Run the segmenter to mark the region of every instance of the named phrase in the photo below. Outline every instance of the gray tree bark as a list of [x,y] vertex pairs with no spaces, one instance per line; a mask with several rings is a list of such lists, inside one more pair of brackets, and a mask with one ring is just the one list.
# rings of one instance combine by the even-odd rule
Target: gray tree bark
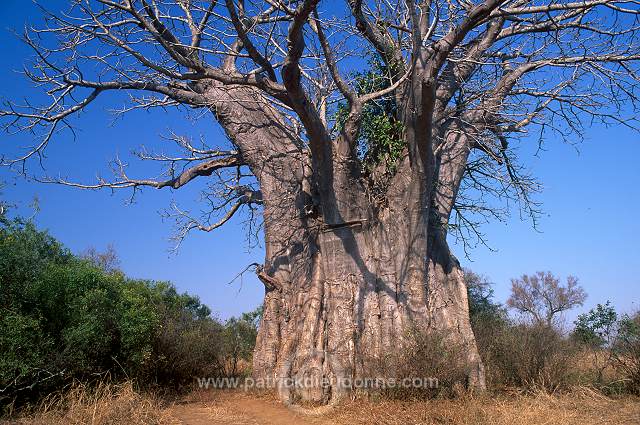
[[[466,347],[467,385],[476,388],[485,388],[484,373],[469,320],[467,294],[460,265],[451,253],[445,239],[440,213],[423,205],[434,205],[444,192],[416,184],[416,178],[409,165],[397,175],[387,197],[388,203],[381,207],[370,204],[357,175],[352,174],[344,160],[336,159],[332,182],[317,182],[327,176],[314,173],[309,158],[300,152],[296,160],[279,158],[270,147],[276,139],[281,149],[296,150],[293,139],[268,137],[255,144],[262,131],[250,131],[251,147],[264,146],[270,157],[256,162],[252,167],[260,182],[264,200],[266,260],[259,275],[265,284],[264,316],[259,330],[253,364],[254,378],[276,383],[286,379],[320,383],[325,379],[335,384],[339,378],[388,378],[386,370],[372,371],[370,364],[378,363],[399,348],[412,331],[448,333],[453,343]],[[286,400],[299,399],[326,402],[339,398],[346,389],[334,386],[308,385],[303,389],[281,388],[281,396]],[[320,184],[329,184],[333,198],[326,202],[319,193]],[[462,173],[442,172],[442,184],[451,185],[449,179]],[[243,123],[260,121],[247,119],[247,110],[238,113],[244,117]],[[234,131],[235,143],[243,144],[243,139]],[[429,172],[435,180],[435,167],[430,165]],[[440,170],[445,170],[448,162],[441,160]],[[339,150],[335,142],[334,156],[339,157]]]
[[[450,336],[452,342],[466,346],[468,385],[475,388],[484,388],[484,374],[469,321],[467,294],[460,266],[444,242],[436,237],[414,243],[410,215],[404,209],[388,208],[375,215],[371,214],[336,228],[299,229],[305,240],[293,242],[286,255],[267,258],[268,271],[280,268],[274,275],[278,283],[266,289],[264,317],[261,324],[254,356],[254,378],[267,380],[312,378],[316,382],[348,378],[390,378],[385,370],[372,371],[370,364],[383,364],[386,355],[394,353],[413,330],[425,332],[444,331]],[[326,401],[340,394],[332,393],[341,389],[310,387],[293,394],[283,388],[284,399],[298,396],[305,400]],[[416,258],[416,251],[426,251],[428,256]]]
[[401,347],[414,331],[447,333],[452,344],[464,346],[466,351],[467,386],[485,388],[484,373],[469,320],[467,295],[461,267],[449,250],[442,221],[451,211],[449,203],[453,203],[466,158],[464,151],[437,155],[427,151],[417,173],[409,152],[390,186],[384,205],[376,205],[370,201],[357,169],[351,165],[348,145],[341,138],[327,142],[328,171],[323,172],[322,164],[315,164],[285,124],[279,112],[255,89],[212,84],[202,89],[217,119],[240,150],[260,183],[264,203],[265,263],[258,275],[265,284],[264,315],[259,329],[253,363],[253,378],[278,385],[299,381],[305,388],[280,385],[280,396],[286,400],[300,399],[327,403],[337,400],[349,389],[336,385],[338,380],[362,378],[391,378],[386,370],[375,370],[372,365],[383,365],[386,357]]

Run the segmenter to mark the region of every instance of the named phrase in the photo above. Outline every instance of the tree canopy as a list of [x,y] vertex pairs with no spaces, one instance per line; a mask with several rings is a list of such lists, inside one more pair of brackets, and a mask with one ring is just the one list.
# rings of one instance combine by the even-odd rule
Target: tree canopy
[[41,158],[54,137],[69,137],[73,117],[111,92],[125,91],[130,95],[119,113],[140,109],[183,107],[211,113],[229,137],[230,146],[216,146],[209,140],[197,144],[197,136],[168,134],[177,147],[139,148],[138,159],[159,162],[161,178],[136,178],[123,158],[113,160],[114,178],[101,178],[96,182],[76,182],[51,173],[37,178],[84,188],[179,188],[201,177],[211,177],[203,191],[206,204],[200,216],[172,205],[171,214],[181,223],[178,240],[194,229],[210,231],[227,222],[237,211],[263,205],[269,158],[287,157],[277,165],[282,172],[294,170],[298,180],[312,173],[311,192],[318,194],[322,204],[344,202],[330,196],[335,187],[317,176],[333,176],[334,186],[345,169],[362,177],[364,191],[383,204],[396,174],[424,175],[420,180],[435,187],[434,209],[445,227],[460,236],[483,238],[477,226],[488,219],[504,217],[512,200],[534,220],[539,208],[532,196],[540,187],[518,160],[513,142],[531,135],[577,141],[593,120],[635,127],[638,95],[638,1],[568,0],[401,1],[239,0],[73,0],[65,13],[48,12],[42,3],[45,25],[27,29],[22,38],[34,50],[34,59],[24,73],[47,94],[51,102],[6,102],[2,115],[8,132],[32,132],[37,140],[16,158],[2,157],[2,164],[24,171],[25,163]]

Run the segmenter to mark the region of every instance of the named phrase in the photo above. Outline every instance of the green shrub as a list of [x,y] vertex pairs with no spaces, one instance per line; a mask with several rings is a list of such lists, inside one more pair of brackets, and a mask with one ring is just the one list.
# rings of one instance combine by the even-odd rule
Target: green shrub
[[176,294],[174,288],[164,288],[157,305],[157,310],[159,314],[159,325],[153,342],[150,367],[147,371],[149,381],[161,386],[181,387],[191,385],[197,377],[220,376],[224,374],[223,363],[224,351],[223,326],[220,322],[209,318],[209,310],[199,310],[199,303],[194,303],[192,298]]
[[605,389],[606,385],[605,378],[605,371],[612,366],[614,359],[612,348],[617,334],[618,326],[618,315],[611,303],[607,302],[605,305],[599,304],[595,308],[584,314],[579,315],[575,323],[575,327],[572,333],[572,339],[578,343],[585,351],[589,360],[589,368],[594,372],[595,378],[595,384]]
[[635,394],[640,395],[640,312],[632,316],[624,316],[619,322],[618,332],[612,350],[616,369],[624,376],[627,390]]
[[35,374],[47,366],[46,359],[46,353],[51,350],[52,341],[45,336],[38,319],[22,315],[5,309],[0,319],[0,365],[0,383],[3,389],[12,382],[16,380],[16,385],[27,384],[20,378]]
[[498,371],[502,368],[499,363],[502,350],[503,338],[510,324],[506,309],[499,303],[494,300],[493,284],[486,276],[480,275],[466,268],[464,274],[469,303],[469,311],[471,324],[476,340],[479,352],[485,366],[487,383],[489,387],[499,385],[503,379]]
[[132,380],[141,386],[164,386],[176,389],[192,385],[197,377],[209,377],[238,372],[237,367],[228,371],[228,365],[250,357],[257,330],[254,316],[229,321],[226,325],[211,317],[211,311],[195,297],[178,293],[171,283],[129,279],[119,271],[88,259],[74,256],[46,232],[38,231],[32,223],[1,218],[0,223],[0,408],[15,400],[18,404],[33,400],[74,381],[88,382],[107,375],[113,380]]
[[577,341],[585,345],[595,348],[602,348],[610,346],[614,338],[618,320],[618,315],[609,301],[604,305],[598,303],[597,307],[584,314],[579,315],[576,321],[573,336]]
[[240,318],[232,318],[226,321],[223,334],[224,336],[224,368],[226,375],[233,376],[246,375],[249,371],[248,366],[251,360],[256,341],[259,322],[262,316],[263,309],[261,307],[251,312],[242,314]]

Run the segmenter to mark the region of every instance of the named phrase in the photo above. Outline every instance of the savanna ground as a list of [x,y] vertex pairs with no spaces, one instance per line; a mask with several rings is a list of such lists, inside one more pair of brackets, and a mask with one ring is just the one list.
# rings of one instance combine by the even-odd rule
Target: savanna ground
[[142,396],[127,385],[105,388],[99,397],[93,398],[80,391],[66,395],[67,409],[61,409],[53,399],[50,405],[40,407],[37,413],[4,424],[40,425],[85,424],[100,425],[125,423],[134,425],[143,424],[193,425],[208,424],[232,425],[277,424],[420,424],[524,424],[640,424],[640,398],[630,397],[610,398],[587,388],[577,388],[567,393],[556,395],[541,392],[529,395],[511,394],[476,396],[463,394],[454,399],[439,399],[426,401],[364,400],[346,401],[330,411],[318,415],[295,412],[287,408],[271,394],[236,391],[196,391],[174,402],[163,402],[152,396]]

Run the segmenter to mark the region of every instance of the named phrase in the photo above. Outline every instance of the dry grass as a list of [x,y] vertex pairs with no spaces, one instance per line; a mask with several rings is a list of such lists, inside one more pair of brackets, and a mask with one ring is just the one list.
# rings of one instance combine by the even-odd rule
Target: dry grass
[[[258,424],[299,425],[368,425],[372,423],[383,425],[437,425],[542,425],[623,425],[640,424],[640,398],[635,397],[611,398],[589,388],[578,387],[567,393],[552,395],[542,392],[534,394],[508,393],[492,396],[476,396],[465,394],[453,399],[438,399],[427,401],[402,401],[396,400],[374,401],[359,400],[345,403],[323,416],[302,415],[287,409],[270,394],[256,394],[240,392],[201,392],[195,397],[190,397],[189,403],[207,411],[209,420],[218,425]],[[188,418],[189,412],[180,411],[179,417]]]
[[581,388],[564,395],[550,395],[544,392],[532,395],[505,394],[494,397],[480,397],[464,396],[458,399],[423,402],[354,402],[339,409],[328,423],[341,424],[369,424],[371,418],[375,418],[375,423],[388,425],[399,424],[439,424],[464,425],[468,424],[487,425],[532,425],[545,424],[571,425],[598,424],[617,425],[640,424],[640,398],[630,398],[612,399],[586,388]]
[[91,389],[81,384],[76,385],[66,392],[53,394],[48,397],[29,412],[24,413],[19,419],[3,422],[8,424],[41,425],[73,425],[78,424],[105,425],[128,424],[132,425],[151,424],[172,424],[171,419],[164,409],[159,398],[148,394],[143,395],[135,390],[131,383],[118,384],[101,383]]
[[203,424],[214,423],[220,425],[270,424],[321,425],[352,425],[376,423],[382,425],[408,424],[493,425],[581,425],[585,424],[616,425],[640,424],[640,397],[609,398],[589,388],[577,388],[569,393],[550,395],[546,393],[531,394],[505,393],[491,397],[462,394],[457,398],[426,401],[400,401],[396,400],[374,401],[358,400],[345,403],[323,416],[304,416],[287,409],[270,394],[255,394],[236,391],[196,391],[178,403],[166,406],[156,397],[138,394],[130,384],[118,385],[103,385],[91,391],[79,385],[63,396],[52,397],[38,407],[36,412],[9,423],[27,425],[91,424],[95,425],[120,424]]

